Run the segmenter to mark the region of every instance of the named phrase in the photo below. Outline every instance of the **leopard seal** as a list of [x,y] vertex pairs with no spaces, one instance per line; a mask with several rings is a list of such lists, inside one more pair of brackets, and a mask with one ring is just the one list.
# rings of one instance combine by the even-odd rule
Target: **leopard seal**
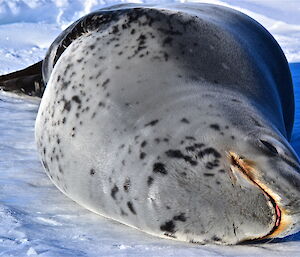
[[248,240],[282,237],[299,231],[300,207],[300,171],[299,161],[289,142],[293,125],[294,107],[293,87],[288,66],[284,54],[275,40],[260,24],[242,13],[224,7],[207,4],[170,4],[166,5],[119,5],[97,11],[81,18],[60,34],[50,47],[42,65],[44,82],[47,86],[41,102],[35,125],[35,132],[38,151],[47,174],[56,186],[70,198],[92,211],[156,236],[194,243],[236,244]]

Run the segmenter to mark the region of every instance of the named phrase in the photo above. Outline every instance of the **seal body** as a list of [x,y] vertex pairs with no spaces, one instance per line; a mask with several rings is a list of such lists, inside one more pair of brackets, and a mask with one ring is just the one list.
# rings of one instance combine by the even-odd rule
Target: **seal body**
[[101,10],[88,15],[73,24],[57,38],[50,48],[43,64],[43,77],[47,86],[40,107],[36,122],[36,140],[43,164],[47,173],[56,186],[69,197],[92,211],[152,234],[163,237],[196,243],[207,243],[234,244],[245,240],[287,235],[299,229],[299,162],[288,143],[293,125],[293,90],[287,62],[278,44],[266,30],[252,19],[238,12],[223,7],[203,4],[195,5],[175,5],[147,6],[124,5]]

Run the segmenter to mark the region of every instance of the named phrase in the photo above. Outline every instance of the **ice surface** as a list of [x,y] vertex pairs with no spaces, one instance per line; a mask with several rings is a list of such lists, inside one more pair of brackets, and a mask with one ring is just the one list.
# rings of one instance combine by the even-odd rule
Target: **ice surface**
[[[37,155],[34,140],[34,122],[39,103],[39,99],[19,98],[7,93],[0,92],[0,256],[146,256],[289,256],[300,256],[300,234],[281,240],[277,240],[267,244],[259,244],[244,246],[201,246],[188,244],[156,238],[141,232],[87,211],[63,195],[50,181],[44,172]],[[87,12],[97,9],[101,6],[106,5],[110,1],[86,0],[0,0],[0,74],[19,69],[27,66],[43,58],[47,48],[63,27]],[[246,12],[264,24],[280,42],[290,61],[300,61],[300,45],[299,12],[300,4],[296,1],[284,1],[285,12],[282,11],[282,1],[276,0],[263,1],[253,0],[240,1],[230,0],[212,0],[204,2],[210,2],[233,6]],[[290,66],[292,70],[294,80],[296,100],[296,117],[292,143],[300,155],[300,63],[295,63]]]

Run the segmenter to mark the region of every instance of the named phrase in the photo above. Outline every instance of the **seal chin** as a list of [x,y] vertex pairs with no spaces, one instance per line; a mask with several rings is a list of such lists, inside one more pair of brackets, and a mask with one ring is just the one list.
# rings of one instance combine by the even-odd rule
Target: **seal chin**
[[288,214],[288,213],[284,208],[281,203],[281,197],[266,185],[261,178],[259,170],[255,168],[255,162],[251,160],[246,159],[231,151],[227,153],[230,163],[231,172],[231,178],[234,184],[236,181],[236,175],[237,173],[254,185],[261,189],[264,194],[268,200],[270,205],[274,209],[274,213],[272,222],[274,227],[264,236],[249,238],[242,241],[259,240],[277,237],[284,232],[290,227],[291,223],[291,219]]

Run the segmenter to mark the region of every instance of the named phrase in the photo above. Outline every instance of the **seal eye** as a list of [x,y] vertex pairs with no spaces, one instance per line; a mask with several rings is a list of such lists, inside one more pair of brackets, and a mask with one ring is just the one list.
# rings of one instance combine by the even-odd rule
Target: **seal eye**
[[277,147],[275,147],[270,143],[269,142],[264,140],[260,140],[263,145],[271,152],[274,154],[278,154],[278,152],[276,148]]

